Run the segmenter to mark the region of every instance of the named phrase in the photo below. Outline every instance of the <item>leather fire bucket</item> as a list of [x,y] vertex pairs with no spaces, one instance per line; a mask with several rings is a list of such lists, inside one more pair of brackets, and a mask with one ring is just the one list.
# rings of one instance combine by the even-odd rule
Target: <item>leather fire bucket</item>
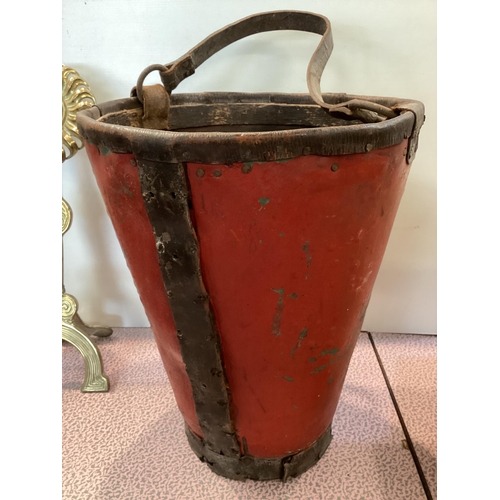
[[[185,420],[188,440],[196,455],[216,473],[232,479],[283,480],[300,475],[318,461],[330,444],[332,419],[417,146],[419,130],[425,117],[422,103],[405,99],[320,93],[320,78],[333,47],[329,19],[313,13],[281,11],[249,16],[214,33],[174,63],[149,66],[140,76],[130,98],[103,103],[77,114],[78,125],[101,192],[147,314],[179,408]],[[306,71],[309,94],[249,93],[172,94],[172,90],[210,56],[229,44],[251,34],[274,30],[298,30],[316,33],[322,37]],[[158,70],[163,85],[145,86],[143,81],[150,72]]]

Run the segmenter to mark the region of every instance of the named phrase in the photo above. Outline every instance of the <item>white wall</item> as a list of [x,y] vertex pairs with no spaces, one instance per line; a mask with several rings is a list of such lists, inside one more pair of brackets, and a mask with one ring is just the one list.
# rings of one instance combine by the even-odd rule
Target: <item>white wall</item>
[[[63,0],[63,63],[77,70],[89,84],[98,102],[127,97],[139,74],[149,64],[171,62],[212,32],[249,14],[273,10],[305,10],[326,15],[332,23],[335,48],[322,80],[322,91],[412,98],[425,102],[427,119],[421,132],[419,148],[366,316],[364,330],[416,333],[436,333],[436,4],[434,0],[403,1],[399,0],[307,0],[255,0],[246,2],[230,0],[133,0]],[[81,317],[86,321],[114,326],[149,326],[100,196],[84,151],[63,165],[63,194],[74,210],[73,226],[64,237],[66,290],[79,300]],[[276,32],[257,35],[238,42],[216,55],[179,86],[176,92],[229,91],[261,91],[306,92],[305,69],[319,39],[318,35],[296,32]],[[153,75],[147,83],[156,81]]]

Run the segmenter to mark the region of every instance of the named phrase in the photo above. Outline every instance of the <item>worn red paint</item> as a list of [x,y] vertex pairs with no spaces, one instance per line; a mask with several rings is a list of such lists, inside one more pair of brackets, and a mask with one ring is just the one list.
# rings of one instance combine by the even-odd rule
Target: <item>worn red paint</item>
[[178,406],[190,428],[200,436],[204,436],[197,419],[190,383],[182,358],[176,333],[176,329],[158,262],[155,239],[151,225],[143,202],[137,167],[133,165],[135,158],[130,154],[101,154],[98,148],[86,142],[85,147],[107,209],[149,320],[151,325],[162,360],[173,389]]
[[[188,164],[195,225],[199,241],[203,278],[210,296],[220,334],[225,368],[232,396],[234,418],[239,439],[245,438],[251,455],[259,457],[278,457],[306,448],[326,430],[333,418],[350,358],[361,328],[362,318],[382,259],[409,170],[404,154],[407,141],[398,145],[361,154],[331,157],[305,156],[286,162],[254,163],[249,173],[242,173],[243,164],[200,166],[207,172],[203,178],[195,175],[201,164]],[[223,174],[217,178],[211,175],[215,168]],[[331,168],[335,162],[340,166],[335,172]]]
[[[192,196],[192,218],[199,244],[203,279],[210,297],[220,335],[224,364],[232,398],[232,412],[242,451],[244,440],[250,454],[256,457],[280,457],[306,448],[326,430],[333,418],[350,358],[358,337],[364,314],[389,236],[409,170],[404,154],[407,145],[405,141],[398,145],[361,154],[337,156],[304,156],[286,161],[248,164],[218,165],[187,164],[187,170]],[[180,409],[189,427],[201,437],[202,433],[197,419],[189,380],[182,360],[173,319],[160,272],[153,232],[143,203],[137,168],[130,163],[134,156],[127,154],[101,155],[95,146],[86,146],[98,183],[150,322]]]

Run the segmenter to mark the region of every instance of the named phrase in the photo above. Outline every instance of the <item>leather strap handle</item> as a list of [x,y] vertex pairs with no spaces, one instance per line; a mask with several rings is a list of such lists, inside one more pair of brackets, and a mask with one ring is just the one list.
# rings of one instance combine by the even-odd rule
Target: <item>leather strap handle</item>
[[163,84],[169,94],[186,78],[194,73],[196,68],[217,52],[236,41],[257,33],[280,30],[292,30],[316,33],[322,36],[318,46],[312,56],[307,69],[307,86],[312,99],[320,106],[330,112],[342,112],[348,115],[353,115],[367,122],[374,122],[397,116],[395,111],[379,104],[357,99],[338,104],[329,104],[323,101],[320,85],[321,76],[333,49],[333,42],[330,23],[327,18],[319,14],[297,11],[275,11],[254,15],[244,18],[217,31],[206,38],[187,53],[175,61],[166,65],[155,64],[145,69],[141,74],[137,82],[136,91],[138,99],[143,103],[143,83],[146,77],[150,72],[158,70]]

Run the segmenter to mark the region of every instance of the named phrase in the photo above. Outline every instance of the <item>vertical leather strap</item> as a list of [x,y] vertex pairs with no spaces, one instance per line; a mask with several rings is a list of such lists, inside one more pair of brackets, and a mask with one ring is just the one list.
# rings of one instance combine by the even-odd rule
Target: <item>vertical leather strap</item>
[[216,454],[239,457],[240,450],[231,416],[230,393],[223,366],[219,336],[211,308],[210,300],[201,275],[198,242],[191,222],[188,203],[189,189],[184,165],[148,161],[137,159],[143,198],[155,237],[159,265],[176,326],[182,357],[191,383],[197,416],[202,430],[205,445]]

